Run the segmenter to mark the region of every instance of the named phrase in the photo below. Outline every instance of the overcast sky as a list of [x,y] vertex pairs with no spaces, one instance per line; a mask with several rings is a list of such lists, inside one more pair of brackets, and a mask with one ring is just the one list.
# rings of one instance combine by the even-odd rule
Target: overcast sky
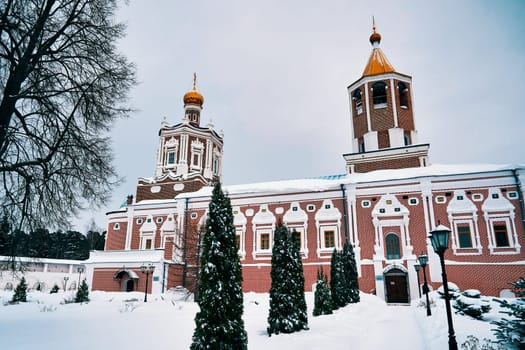
[[262,1],[226,0],[216,1],[132,0],[120,9],[119,18],[128,24],[127,37],[119,43],[121,51],[137,65],[140,84],[133,90],[130,101],[138,112],[116,124],[112,132],[116,168],[127,180],[114,191],[112,204],[100,210],[83,212],[75,224],[81,232],[92,217],[101,228],[106,226],[104,212],[118,208],[128,194],[134,194],[138,177],[154,176],[158,131],[164,115],[171,124],[181,122],[183,114],[182,96],[192,87],[193,72],[197,72],[199,89],[205,100],[200,125],[205,125],[212,119],[216,129],[224,131],[223,183],[227,185],[345,173],[343,154],[353,152],[352,146],[347,86],[360,77],[371,52],[369,40],[374,14],[378,33],[382,34],[381,48],[397,71],[412,76],[415,119],[420,143],[430,143],[430,163],[525,163],[523,140],[525,133],[524,109],[525,103],[525,1],[407,1],[399,0],[351,1],[268,0]]

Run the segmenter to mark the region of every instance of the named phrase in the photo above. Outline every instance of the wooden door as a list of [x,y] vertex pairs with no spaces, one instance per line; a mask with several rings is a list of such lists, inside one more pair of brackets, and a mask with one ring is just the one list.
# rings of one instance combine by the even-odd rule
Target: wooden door
[[386,298],[387,303],[409,303],[407,276],[404,272],[398,269],[393,269],[385,274]]

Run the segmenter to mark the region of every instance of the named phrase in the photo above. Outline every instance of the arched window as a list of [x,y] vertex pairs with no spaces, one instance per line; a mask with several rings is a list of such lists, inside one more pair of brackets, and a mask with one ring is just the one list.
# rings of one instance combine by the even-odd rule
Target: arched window
[[390,233],[385,236],[387,260],[397,259],[400,259],[400,249],[399,240],[398,236],[394,233]]
[[399,103],[401,107],[408,108],[408,89],[406,85],[402,82],[398,82],[398,83]]
[[355,104],[356,113],[359,114],[363,113],[362,112],[362,96],[361,91],[360,89],[356,89],[353,94],[352,98]]
[[372,85],[373,94],[373,99],[374,107],[378,108],[379,107],[386,107],[387,102],[386,87],[387,87],[385,83],[383,82],[377,82]]

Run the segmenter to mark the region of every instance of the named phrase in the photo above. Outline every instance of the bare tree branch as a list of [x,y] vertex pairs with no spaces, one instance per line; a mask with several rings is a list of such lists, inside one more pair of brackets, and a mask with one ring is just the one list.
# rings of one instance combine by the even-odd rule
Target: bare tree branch
[[116,119],[128,116],[132,110],[127,104],[127,97],[135,82],[135,68],[116,48],[116,41],[124,35],[125,26],[114,21],[118,0],[7,0],[0,3],[0,171],[2,184],[0,188],[0,215],[9,219],[10,226],[22,229],[39,226],[45,223],[46,227],[67,226],[70,217],[82,208],[99,206],[107,202],[112,187],[120,181],[112,164],[112,156],[108,134]]

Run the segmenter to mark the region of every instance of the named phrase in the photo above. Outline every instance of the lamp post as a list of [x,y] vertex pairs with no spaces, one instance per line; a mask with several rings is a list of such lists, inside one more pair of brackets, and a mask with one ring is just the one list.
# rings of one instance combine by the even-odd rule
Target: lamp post
[[417,280],[417,284],[418,288],[419,298],[421,298],[421,292],[420,283],[419,272],[421,265],[418,263],[417,262],[414,266],[415,272],[416,270]]
[[429,257],[425,254],[420,254],[418,258],[420,264],[423,269],[424,280],[423,291],[423,292],[426,296],[426,302],[427,316],[431,316],[431,312],[429,298],[428,294],[429,290],[429,288],[427,284],[426,271],[425,267],[427,266],[428,258]]
[[148,278],[149,274],[153,274],[155,267],[153,264],[148,264],[148,266],[147,266],[143,264],[141,267],[141,272],[146,274],[145,294],[144,298],[144,302],[147,302],[147,294],[148,282]]
[[445,251],[448,247],[450,231],[447,227],[439,224],[439,221],[437,226],[434,230],[430,232],[430,239],[435,252],[439,255],[442,271],[442,277],[445,296],[445,300],[447,316],[448,325],[449,341],[449,350],[457,350],[458,348],[456,340],[453,326],[452,315],[450,304],[450,296],[448,286],[446,271],[445,269],[444,254]]
[[77,291],[80,287],[80,283],[81,275],[84,271],[83,267],[79,267],[81,266],[77,267],[77,271],[79,274],[79,278],[78,282]]
[[70,279],[68,278],[70,277],[66,276],[62,279],[64,279],[64,292],[66,291],[67,285],[67,281]]

